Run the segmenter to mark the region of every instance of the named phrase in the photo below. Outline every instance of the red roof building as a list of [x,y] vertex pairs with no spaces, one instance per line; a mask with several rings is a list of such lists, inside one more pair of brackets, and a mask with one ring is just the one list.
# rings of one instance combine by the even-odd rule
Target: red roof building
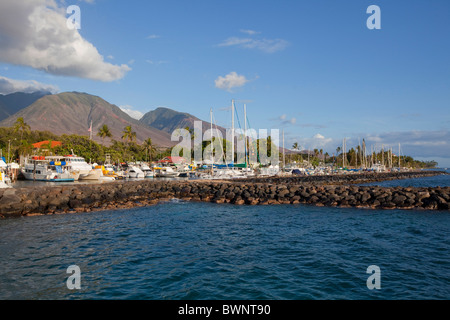
[[[36,149],[47,149],[49,145],[50,141],[44,141],[37,143],[33,144],[33,148]],[[58,141],[52,141],[51,144],[51,148],[56,148],[54,147],[62,146],[62,142]]]

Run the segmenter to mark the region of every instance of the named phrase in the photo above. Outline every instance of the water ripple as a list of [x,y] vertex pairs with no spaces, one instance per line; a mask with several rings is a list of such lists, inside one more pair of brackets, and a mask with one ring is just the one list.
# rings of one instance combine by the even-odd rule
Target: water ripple
[[[0,220],[0,299],[192,299],[247,299],[251,300],[284,299],[450,299],[449,215],[445,213],[390,211],[376,211],[300,206],[241,207],[200,203],[170,202],[153,207],[111,212],[87,213],[75,215],[34,217],[23,219]],[[379,265],[382,271],[382,290],[372,292],[366,288],[367,267],[371,265]],[[82,290],[72,292],[66,288],[67,267],[76,264],[82,271]]]

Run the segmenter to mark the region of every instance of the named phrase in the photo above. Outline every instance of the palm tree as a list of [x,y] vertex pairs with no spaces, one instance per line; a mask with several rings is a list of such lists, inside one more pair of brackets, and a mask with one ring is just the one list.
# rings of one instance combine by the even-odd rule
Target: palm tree
[[130,143],[134,141],[136,137],[136,132],[133,132],[131,126],[126,126],[124,129],[122,139],[128,141]]
[[21,135],[21,139],[22,141],[24,131],[25,132],[29,132],[31,128],[24,120],[23,117],[19,117],[14,124],[14,133],[17,133],[19,130]]
[[299,148],[298,142],[295,142],[292,147],[294,150],[298,150]]
[[101,137],[102,139],[102,144],[104,144],[104,138],[109,137],[107,138],[111,138],[112,137],[112,133],[110,131],[109,127],[105,124],[99,129],[99,133],[98,131],[97,136]]
[[153,142],[152,144],[152,140],[153,139],[149,138],[144,141],[144,147],[147,151],[148,150],[150,157],[150,163],[152,160],[152,153],[154,149]]
[[19,149],[19,154],[26,155],[28,155],[33,148],[33,144],[32,144],[25,140],[23,140],[21,146],[20,144],[18,151]]
[[336,149],[336,165],[338,165],[337,162],[338,157],[341,150],[341,148],[339,145]]
[[191,140],[194,140],[196,136],[195,135],[194,130],[192,129],[188,126],[183,129],[187,130],[191,135]]
[[319,150],[315,148],[313,151],[314,151],[314,156],[317,158],[319,154]]

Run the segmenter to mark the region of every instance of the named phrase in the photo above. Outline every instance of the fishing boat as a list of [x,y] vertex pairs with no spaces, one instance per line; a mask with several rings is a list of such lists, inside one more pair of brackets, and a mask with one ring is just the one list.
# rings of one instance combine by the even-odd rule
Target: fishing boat
[[[30,162],[26,164],[22,169],[22,173],[26,180],[40,181],[53,182],[71,182],[75,181],[75,178],[71,171],[69,171],[69,167],[66,162],[62,161],[52,161],[52,159],[46,159],[46,157],[39,156],[34,156]],[[75,177],[76,175],[79,173],[75,173]]]
[[74,181],[78,181],[80,177],[80,171],[72,167],[71,163],[66,162],[63,158],[64,157],[56,156],[49,156],[45,157],[45,160],[48,161],[51,166],[54,166],[63,165],[65,170],[69,173],[74,180]]

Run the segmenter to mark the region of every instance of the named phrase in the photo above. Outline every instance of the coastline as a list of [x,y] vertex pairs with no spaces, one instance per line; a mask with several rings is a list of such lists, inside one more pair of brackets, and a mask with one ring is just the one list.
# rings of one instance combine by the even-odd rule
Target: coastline
[[178,181],[160,181],[156,179],[130,182],[118,181],[106,184],[72,185],[4,189],[0,191],[0,218],[41,215],[60,214],[123,209],[148,206],[172,199],[179,199],[185,201],[210,202],[219,204],[248,205],[302,204],[332,207],[347,207],[377,209],[405,209],[450,210],[450,187],[424,188],[398,187],[358,186],[356,184],[398,179],[402,179],[441,175],[448,173],[439,171],[415,171],[396,173],[372,173],[325,176],[273,177],[232,180],[200,180]]

